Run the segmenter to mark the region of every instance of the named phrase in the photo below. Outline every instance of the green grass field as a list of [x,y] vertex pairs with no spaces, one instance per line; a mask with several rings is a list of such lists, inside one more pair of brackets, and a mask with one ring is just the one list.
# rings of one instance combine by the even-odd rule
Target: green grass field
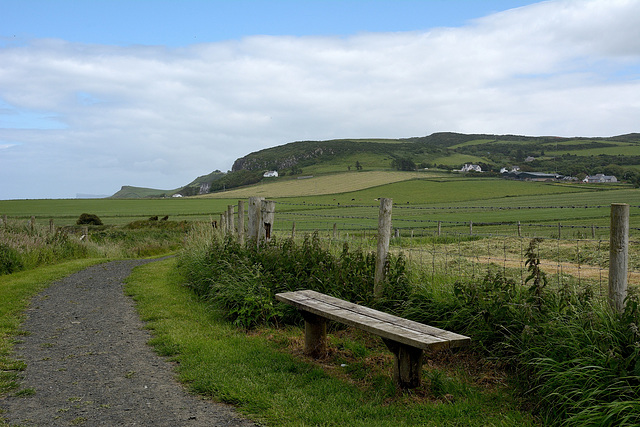
[[[396,207],[394,211],[395,226],[403,228],[433,228],[436,222],[532,222],[577,224],[607,226],[609,214],[608,207],[611,203],[627,203],[633,206],[640,206],[640,190],[624,186],[569,184],[512,181],[495,178],[468,178],[461,175],[432,172],[367,171],[353,172],[322,175],[308,179],[280,179],[258,185],[211,195],[188,198],[142,199],[75,199],[53,200],[18,200],[0,201],[0,216],[27,221],[32,215],[44,226],[51,218],[57,226],[74,224],[81,213],[92,213],[98,215],[106,225],[122,225],[135,220],[167,215],[173,220],[204,221],[217,220],[227,207],[252,196],[260,196],[278,201],[277,211],[283,213],[275,223],[276,230],[288,230],[294,220],[301,229],[326,229],[336,222],[345,228],[375,228],[379,197],[392,198]],[[631,209],[631,227],[640,226],[640,211]]]

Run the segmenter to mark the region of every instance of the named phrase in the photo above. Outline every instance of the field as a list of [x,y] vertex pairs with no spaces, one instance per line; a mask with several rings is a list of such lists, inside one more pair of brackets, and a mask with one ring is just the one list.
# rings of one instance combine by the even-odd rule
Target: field
[[[115,258],[156,255],[185,247],[181,254],[182,274],[201,275],[209,285],[224,276],[233,313],[244,316],[243,327],[254,323],[252,316],[270,316],[275,309],[267,280],[280,287],[287,279],[294,288],[307,277],[309,284],[329,285],[333,276],[339,278],[334,285],[356,290],[356,285],[369,289],[366,257],[357,258],[375,247],[380,197],[392,198],[395,235],[391,242],[391,254],[399,260],[388,269],[406,268],[405,284],[412,293],[396,307],[404,317],[473,335],[476,355],[448,355],[427,368],[425,385],[417,394],[398,394],[389,380],[390,355],[382,345],[371,345],[372,339],[338,331],[332,339],[333,358],[313,365],[299,357],[300,328],[274,328],[269,322],[248,333],[221,319],[196,320],[188,329],[206,337],[215,330],[231,330],[242,338],[222,339],[206,357],[201,351],[200,336],[189,344],[184,333],[155,331],[160,352],[169,347],[181,363],[181,375],[196,391],[243,407],[254,415],[292,425],[329,425],[339,412],[347,425],[414,425],[417,415],[443,425],[512,425],[561,424],[566,417],[573,417],[572,425],[582,425],[584,411],[595,411],[600,420],[619,416],[615,411],[631,411],[632,424],[638,419],[636,383],[637,373],[620,374],[607,364],[611,360],[629,360],[630,367],[638,366],[637,352],[629,356],[626,328],[608,320],[606,306],[610,203],[631,204],[630,290],[640,285],[640,191],[625,185],[592,185],[513,181],[433,172],[361,171],[327,174],[300,180],[279,179],[258,186],[191,198],[0,201],[1,237],[6,236],[11,246],[19,234],[30,236],[29,245],[60,240],[55,251],[32,250],[32,263],[24,263],[35,276],[63,256]],[[252,259],[231,264],[214,258],[224,255],[224,239],[206,222],[220,219],[221,212],[253,195],[276,200],[275,237],[262,266]],[[228,300],[219,297],[196,301],[165,263],[157,272],[151,267],[141,275],[151,279],[136,291],[151,296],[161,288],[167,293],[175,293],[208,316],[223,312],[206,304]],[[89,227],[89,241],[80,240],[78,232],[62,239],[47,228],[51,218],[56,226],[73,225],[81,213],[97,214],[106,225]],[[178,329],[186,319],[173,298],[153,298],[164,314],[176,309],[175,320],[164,323]],[[267,364],[252,357],[237,363],[235,339],[244,346],[259,346]],[[600,359],[574,357],[577,348],[591,350],[593,341],[615,343],[597,354]],[[299,245],[298,258],[271,266],[278,243],[289,254],[293,244]],[[496,359],[526,378],[515,393]],[[293,399],[270,392],[269,387],[279,390],[284,381],[301,381]],[[299,406],[312,402],[334,402],[327,414],[309,414]],[[585,388],[603,395],[606,408],[580,400]],[[280,277],[274,273],[310,263],[313,272],[290,272]],[[560,388],[577,399],[557,403],[551,396]],[[317,390],[318,379],[300,375],[310,369],[332,388]],[[530,283],[528,260],[538,261],[534,275],[543,285]],[[519,405],[520,392],[531,399],[535,412]],[[248,392],[243,373],[252,371],[254,390]],[[596,362],[607,375],[586,375]],[[319,246],[302,247],[315,231]],[[329,265],[346,266],[340,274],[323,270]],[[169,215],[169,222],[145,221],[155,216]],[[357,396],[350,405],[348,396],[332,399],[344,391]],[[324,251],[344,259],[324,264],[329,256]],[[36,232],[27,225],[31,216],[36,216]],[[281,238],[290,236],[295,225],[296,243]],[[9,346],[0,347],[0,356],[8,356]],[[255,247],[246,249],[246,256],[256,256]],[[264,409],[283,406],[276,415]],[[545,294],[544,300],[532,293],[536,288]],[[154,226],[178,226],[173,232]],[[221,348],[232,360],[220,360]],[[116,251],[116,239],[127,246]],[[628,321],[635,325],[635,314],[630,312]],[[483,360],[484,351],[491,353],[491,360]],[[141,229],[126,226],[134,220]],[[514,332],[504,343],[505,331]],[[581,327],[585,324],[593,324],[593,331]],[[209,375],[224,371],[222,378]],[[191,353],[198,358],[186,363]]]
[[[378,199],[382,197],[392,198],[396,207],[394,214],[395,226],[402,228],[430,228],[438,221],[450,223],[467,223],[471,221],[478,224],[490,222],[555,223],[562,222],[568,225],[589,225],[606,226],[608,222],[608,206],[612,203],[627,203],[631,205],[631,228],[640,227],[640,213],[636,207],[640,205],[640,191],[623,185],[597,185],[526,182],[489,178],[466,178],[461,175],[432,172],[356,171],[337,174],[328,174],[306,179],[280,179],[255,186],[197,197],[152,199],[74,199],[52,200],[16,200],[0,201],[0,218],[4,215],[12,219],[28,221],[34,215],[37,223],[48,225],[51,218],[57,226],[74,224],[82,212],[97,214],[106,225],[120,225],[157,215],[161,217],[168,215],[171,220],[204,221],[215,220],[231,205],[236,205],[238,200],[259,196],[278,201],[278,212],[317,214],[319,210],[324,217],[308,217],[306,229],[311,229],[320,223],[335,222],[363,223],[362,229],[375,227]],[[276,229],[288,229],[289,225],[276,223]],[[368,217],[364,222],[343,217]]]

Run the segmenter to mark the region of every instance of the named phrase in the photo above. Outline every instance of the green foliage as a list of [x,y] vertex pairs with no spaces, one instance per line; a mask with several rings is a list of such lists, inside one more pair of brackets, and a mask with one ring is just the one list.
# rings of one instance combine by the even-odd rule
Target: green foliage
[[215,239],[204,250],[187,250],[181,255],[179,265],[188,282],[188,286],[196,293],[224,312],[227,317],[242,327],[250,328],[262,323],[297,322],[299,318],[294,310],[289,307],[275,303],[275,293],[303,289],[311,289],[353,302],[381,307],[389,307],[401,304],[408,291],[403,257],[390,257],[387,266],[387,291],[381,301],[373,302],[373,281],[375,269],[375,258],[373,254],[357,250],[350,250],[346,243],[340,255],[335,255],[321,244],[318,235],[306,236],[300,245],[289,239],[278,241],[274,240],[259,248],[254,244],[240,245],[232,239],[223,240]]
[[416,165],[414,161],[409,158],[396,158],[391,162],[391,166],[396,169],[402,171],[411,171],[416,170]]
[[103,225],[102,221],[101,220],[97,215],[94,214],[82,213],[76,222],[77,225],[94,225],[98,226]]
[[0,275],[9,274],[23,269],[23,265],[17,250],[5,244],[0,243]]

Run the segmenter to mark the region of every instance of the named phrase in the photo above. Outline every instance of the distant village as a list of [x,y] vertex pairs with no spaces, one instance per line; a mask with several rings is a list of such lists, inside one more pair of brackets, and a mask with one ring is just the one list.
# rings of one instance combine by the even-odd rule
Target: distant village
[[[519,166],[513,166],[509,169],[504,166],[500,171],[503,178],[518,180],[535,181],[578,181],[578,178],[557,174],[525,171],[521,171]],[[614,183],[618,182],[616,176],[600,174],[587,176],[581,181],[585,183]],[[466,164],[459,170],[455,171],[463,173],[474,172],[479,173],[483,172],[480,165],[470,164]],[[534,158],[528,158],[524,161],[532,161]]]

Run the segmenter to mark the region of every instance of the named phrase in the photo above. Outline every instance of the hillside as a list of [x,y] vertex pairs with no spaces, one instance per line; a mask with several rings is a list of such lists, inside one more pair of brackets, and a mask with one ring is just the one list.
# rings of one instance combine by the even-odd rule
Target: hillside
[[199,177],[183,187],[175,190],[154,190],[126,186],[113,196],[118,198],[159,197],[168,196],[178,193],[184,196],[208,194],[263,182],[263,173],[268,170],[278,170],[280,181],[284,177],[294,177],[314,176],[352,171],[432,170],[449,171],[460,168],[466,163],[473,163],[481,166],[485,176],[498,176],[502,167],[519,166],[522,171],[552,172],[568,176],[580,177],[600,173],[617,176],[619,180],[640,184],[640,132],[606,138],[500,135],[443,132],[421,137],[398,139],[343,139],[323,141],[298,141],[251,153],[236,160],[229,174],[217,171]]

